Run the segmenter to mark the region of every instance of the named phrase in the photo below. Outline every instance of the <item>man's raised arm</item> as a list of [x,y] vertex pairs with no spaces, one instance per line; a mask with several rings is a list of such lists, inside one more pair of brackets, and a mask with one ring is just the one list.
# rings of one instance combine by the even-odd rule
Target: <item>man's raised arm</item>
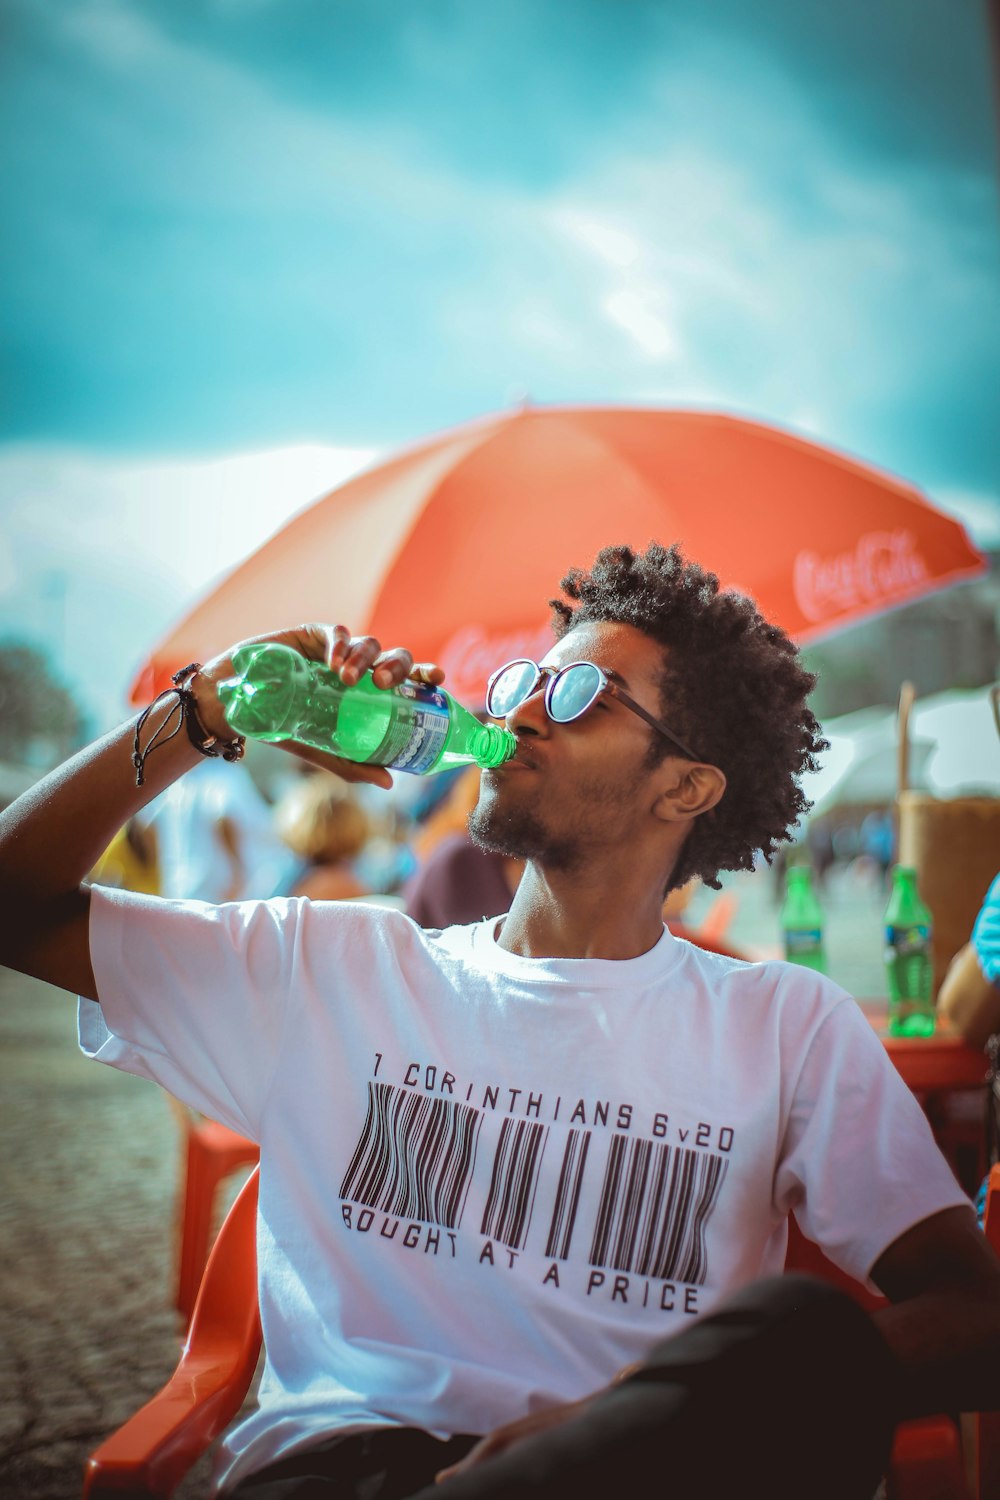
[[[200,760],[199,752],[181,724],[172,737],[163,737],[178,720],[177,698],[172,694],[154,707],[140,730],[139,750],[145,753],[142,787],[137,786],[133,752],[138,715],[73,757],[0,813],[0,962],[90,998],[98,998],[89,954],[89,892],[83,882],[117,831],[144,806]],[[388,688],[403,680],[413,669],[412,657],[404,650],[382,652],[373,637],[352,638],[346,628],[311,625],[255,639],[283,641],[311,659],[325,661],[350,685],[372,667],[377,686]],[[216,685],[232,674],[230,653],[213,658],[189,684],[198,720],[209,735],[233,739],[216,694]],[[349,779],[390,787],[392,777],[381,767],[352,764],[297,745],[296,753]],[[444,678],[439,668],[418,668],[423,680],[439,682]]]

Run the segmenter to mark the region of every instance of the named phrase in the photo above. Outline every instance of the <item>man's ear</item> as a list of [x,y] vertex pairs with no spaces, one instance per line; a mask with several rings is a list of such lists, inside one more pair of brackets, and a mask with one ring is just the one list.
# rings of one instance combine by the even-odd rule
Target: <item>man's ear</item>
[[668,763],[671,773],[667,785],[662,788],[654,804],[654,814],[666,822],[687,822],[716,806],[724,795],[727,783],[725,775],[718,767],[705,763],[694,763],[672,760]]

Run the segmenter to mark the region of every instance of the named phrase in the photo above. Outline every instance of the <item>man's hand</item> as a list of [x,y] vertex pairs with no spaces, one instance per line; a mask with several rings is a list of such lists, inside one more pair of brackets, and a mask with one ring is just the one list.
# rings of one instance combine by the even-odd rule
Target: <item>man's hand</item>
[[435,1479],[440,1483],[502,1453],[522,1440],[559,1426],[581,1414],[593,1398],[587,1397],[578,1401],[554,1406],[501,1426],[483,1437],[462,1460],[437,1474]]
[[[408,678],[438,687],[444,680],[444,670],[435,664],[414,664],[411,654],[402,647],[383,651],[379,642],[370,636],[355,637],[342,625],[309,624],[282,631],[250,638],[238,646],[275,642],[292,647],[307,659],[317,661],[338,672],[345,685],[352,686],[370,669],[376,686],[388,690]],[[226,721],[215,689],[233,674],[232,654],[240,647],[235,647],[207,663],[195,680],[194,689],[198,714],[208,731],[228,740],[233,732]],[[351,762],[294,741],[278,742],[283,748],[316,765],[332,771],[346,781],[369,783],[391,789],[392,777],[385,767]]]

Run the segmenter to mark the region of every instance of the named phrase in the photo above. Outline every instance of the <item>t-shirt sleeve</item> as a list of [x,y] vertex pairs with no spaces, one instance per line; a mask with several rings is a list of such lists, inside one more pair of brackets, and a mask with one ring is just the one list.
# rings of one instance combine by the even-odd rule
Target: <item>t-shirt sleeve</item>
[[844,1271],[872,1287],[868,1273],[881,1254],[903,1233],[933,1213],[969,1202],[937,1146],[923,1111],[889,1059],[883,1045],[856,1002],[845,996],[819,1025],[808,1048],[793,1093],[775,1184],[776,1205],[782,1213],[793,1209],[802,1230]]
[[139,896],[132,892],[100,890],[92,889],[90,947],[100,1004],[82,998],[78,1004],[81,1049],[94,1059],[152,1079],[184,1102],[255,1140],[259,1139],[260,1121],[288,1017],[293,973],[302,960],[300,949],[301,903],[293,900],[220,905]]

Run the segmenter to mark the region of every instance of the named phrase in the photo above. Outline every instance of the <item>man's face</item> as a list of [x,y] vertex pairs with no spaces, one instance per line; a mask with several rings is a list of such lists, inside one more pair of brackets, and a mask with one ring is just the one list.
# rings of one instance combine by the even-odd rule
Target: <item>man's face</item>
[[[488,850],[535,860],[553,870],[579,868],[600,853],[631,846],[653,829],[658,769],[647,765],[653,731],[634,712],[606,693],[580,718],[564,725],[549,720],[543,701],[544,682],[533,696],[509,715],[506,723],[518,736],[519,748],[514,760],[483,774],[479,800],[468,822],[473,841]],[[601,621],[575,627],[554,646],[541,664],[559,667],[579,659],[595,662],[656,718],[663,714],[658,684],[663,668],[663,649],[633,626]]]

